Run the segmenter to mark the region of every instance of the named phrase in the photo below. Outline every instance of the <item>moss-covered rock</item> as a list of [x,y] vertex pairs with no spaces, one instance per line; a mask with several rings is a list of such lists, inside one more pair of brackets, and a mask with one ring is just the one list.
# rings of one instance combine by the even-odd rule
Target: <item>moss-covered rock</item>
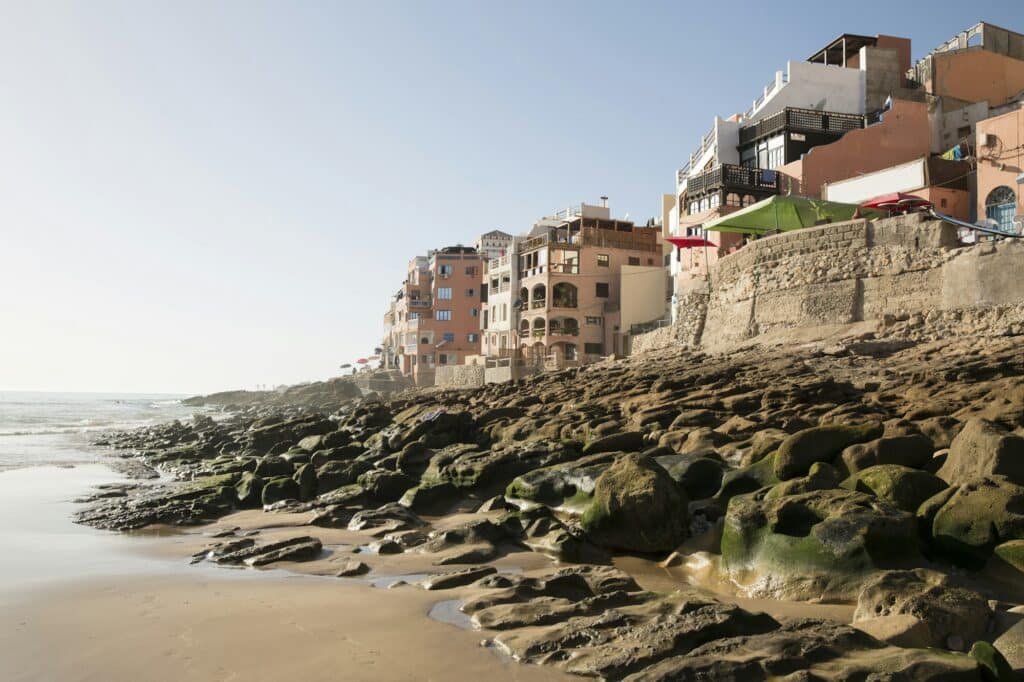
[[983,476],[1002,475],[1014,483],[1024,485],[1024,438],[1010,432],[1001,424],[974,417],[967,422],[951,444],[947,458],[938,475],[951,484],[960,483]]
[[983,641],[976,641],[970,651],[970,656],[978,661],[983,673],[983,679],[993,682],[1013,682],[1018,679],[1004,656],[990,643]]
[[281,476],[268,479],[265,481],[261,495],[263,505],[269,505],[279,501],[291,499],[296,500],[300,498],[300,491],[299,486],[293,478],[286,476]]
[[519,499],[555,507],[587,505],[593,493],[597,478],[615,459],[615,453],[597,453],[574,461],[542,468],[518,476],[506,487],[505,496],[511,499]]
[[914,517],[872,496],[852,491],[833,489],[769,499],[767,489],[731,498],[727,509],[721,543],[722,567],[738,581],[748,585],[750,593],[781,598],[803,599],[820,597],[849,599],[856,596],[864,579],[879,568],[902,565],[905,561],[921,560]]
[[712,497],[720,490],[725,468],[724,463],[717,458],[672,454],[656,457],[655,461],[667,471],[691,500],[700,500]]
[[853,444],[871,440],[882,435],[883,428],[881,423],[873,421],[855,425],[829,424],[802,430],[788,437],[780,444],[775,461],[774,473],[781,480],[806,475],[813,463],[832,461],[847,447]]
[[299,499],[303,501],[311,500],[317,495],[318,489],[318,481],[315,467],[311,464],[304,464],[298,468],[293,478],[299,486]]
[[1024,487],[1016,484],[1001,476],[988,476],[959,485],[935,514],[932,524],[932,547],[951,558],[967,565],[980,565],[990,556],[997,545],[1012,540],[1024,539]]
[[840,485],[840,474],[834,467],[825,462],[817,462],[811,466],[807,476],[788,480],[774,485],[766,495],[766,499],[770,499],[820,490],[826,490],[836,488]]
[[262,478],[253,473],[244,473],[236,484],[235,488],[238,504],[243,507],[257,507],[261,504],[262,498],[261,496],[264,482]]
[[775,474],[775,460],[778,453],[773,453],[748,466],[725,472],[720,489],[716,497],[724,502],[736,495],[751,493],[762,488],[777,485],[780,481]]
[[837,461],[837,465],[851,475],[867,468],[884,464],[896,464],[914,468],[923,467],[931,458],[935,448],[931,439],[920,433],[909,433],[900,435],[889,435],[864,443],[858,443],[845,448]]
[[1001,544],[995,547],[994,554],[999,560],[1024,574],[1024,540],[1013,540]]
[[895,464],[882,464],[863,469],[842,482],[841,487],[871,494],[888,501],[898,508],[913,513],[927,500],[946,488],[946,483],[936,476],[927,472]]
[[596,481],[593,500],[582,516],[581,523],[591,540],[601,546],[619,550],[653,553],[670,551],[687,538],[688,528],[687,500],[669,474],[648,457],[638,453],[620,456]]
[[637,431],[620,431],[593,440],[584,446],[582,454],[587,455],[608,452],[632,452],[642,450],[644,446],[644,433]]

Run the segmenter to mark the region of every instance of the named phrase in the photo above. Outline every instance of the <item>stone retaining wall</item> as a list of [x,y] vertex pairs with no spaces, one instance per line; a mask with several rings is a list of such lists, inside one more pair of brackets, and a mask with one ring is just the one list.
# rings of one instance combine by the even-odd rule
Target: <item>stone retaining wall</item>
[[478,364],[470,365],[452,365],[438,366],[435,371],[435,379],[434,386],[438,388],[451,389],[473,388],[483,386],[485,378],[485,366]]
[[651,338],[634,337],[632,344],[633,353],[670,342],[717,352],[754,340],[778,342],[824,338],[856,323],[868,323],[888,335],[928,338],[964,334],[1001,335],[1019,333],[1024,325],[1024,244],[1014,239],[959,248],[955,226],[914,214],[871,222],[860,220],[806,229],[760,239],[711,265],[709,291],[694,289],[679,296],[674,332],[655,331]]

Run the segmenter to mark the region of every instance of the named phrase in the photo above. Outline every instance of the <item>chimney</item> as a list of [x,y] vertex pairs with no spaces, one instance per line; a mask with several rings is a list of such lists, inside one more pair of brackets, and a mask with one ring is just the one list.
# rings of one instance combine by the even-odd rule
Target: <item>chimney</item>
[[601,202],[601,206],[604,208],[608,208],[608,196],[601,196],[600,198]]

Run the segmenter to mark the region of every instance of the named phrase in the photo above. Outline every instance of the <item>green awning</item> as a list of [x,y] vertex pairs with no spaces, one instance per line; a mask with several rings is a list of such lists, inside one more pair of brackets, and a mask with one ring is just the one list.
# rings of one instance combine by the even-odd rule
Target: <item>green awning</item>
[[734,232],[756,234],[774,231],[790,231],[822,224],[851,220],[859,209],[858,217],[869,218],[884,217],[885,213],[869,209],[864,209],[855,204],[850,204],[811,199],[795,196],[773,196],[732,213],[705,223],[701,226],[704,230],[720,232]]

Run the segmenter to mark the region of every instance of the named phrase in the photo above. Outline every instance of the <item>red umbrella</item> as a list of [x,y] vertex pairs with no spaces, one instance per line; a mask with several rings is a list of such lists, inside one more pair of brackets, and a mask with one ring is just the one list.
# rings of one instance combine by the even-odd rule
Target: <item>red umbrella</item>
[[716,247],[715,244],[701,237],[668,237],[667,240],[675,246],[681,248],[695,248],[707,246],[708,247]]
[[359,358],[356,362],[359,364],[366,364],[370,361],[366,358]]
[[887,210],[891,212],[932,207],[932,203],[921,197],[900,192],[895,192],[876,197],[862,204],[862,208]]

